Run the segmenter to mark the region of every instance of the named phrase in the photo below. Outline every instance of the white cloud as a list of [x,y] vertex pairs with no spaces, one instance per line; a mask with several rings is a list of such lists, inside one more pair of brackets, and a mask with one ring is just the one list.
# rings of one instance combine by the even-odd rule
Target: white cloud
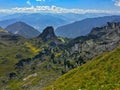
[[114,3],[114,5],[120,7],[120,0],[112,0]]
[[4,12],[15,13],[24,13],[22,12],[29,13],[37,13],[41,12],[54,13],[75,13],[79,14],[90,13],[99,13],[114,14],[120,14],[120,11],[107,10],[103,10],[89,9],[78,9],[76,8],[70,9],[59,7],[53,5],[51,6],[34,6],[36,7],[33,6],[29,7],[25,7],[19,8],[19,7],[8,9],[0,9],[0,13],[6,13]]
[[29,5],[31,5],[31,4],[30,0],[28,0],[25,2]]

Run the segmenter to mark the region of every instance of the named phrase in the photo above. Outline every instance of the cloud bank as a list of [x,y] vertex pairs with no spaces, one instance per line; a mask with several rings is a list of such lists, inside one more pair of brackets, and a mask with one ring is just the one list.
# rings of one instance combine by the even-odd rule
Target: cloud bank
[[[101,13],[112,14],[116,14],[114,13],[119,14],[120,14],[120,11],[116,11],[104,10],[90,9],[81,9],[77,8],[79,9],[75,8],[71,9],[59,7],[53,5],[51,6],[35,6],[25,7],[19,8],[19,7],[8,9],[0,9],[0,13],[7,13],[5,12],[12,13],[37,13],[41,12],[50,13],[74,13],[78,14],[93,13]],[[32,5],[30,3],[27,4]]]

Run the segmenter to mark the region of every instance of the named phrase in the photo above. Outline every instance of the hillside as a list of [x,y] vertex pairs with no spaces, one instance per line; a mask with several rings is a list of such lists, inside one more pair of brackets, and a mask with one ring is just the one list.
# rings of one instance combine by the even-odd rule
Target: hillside
[[[52,83],[55,79],[61,75],[61,69],[57,70],[62,66],[57,66],[59,65],[58,62],[61,63],[60,61],[61,59],[60,57],[61,55],[64,51],[58,47],[60,43],[61,45],[63,42],[55,36],[54,38],[54,32],[52,27],[48,27],[41,34],[41,36],[31,39],[26,39],[16,35],[4,33],[0,33],[0,49],[2,53],[0,53],[0,89],[3,90],[9,89],[10,90],[30,90],[31,88],[35,88],[32,90],[40,90],[36,88],[41,88]],[[47,40],[43,40],[42,36]],[[65,39],[60,38],[63,40]],[[52,33],[51,31],[52,28]],[[57,59],[54,59],[55,58]]]
[[9,31],[4,30],[1,26],[0,29],[0,33],[4,33]]
[[21,36],[25,38],[32,38],[37,37],[40,33],[40,32],[31,26],[23,22],[17,22],[12,24],[11,24],[6,27],[5,30],[6,30],[14,34],[20,35]]
[[59,36],[71,38],[76,38],[76,37],[88,34],[91,30],[92,28],[96,27],[100,27],[104,26],[107,22],[119,22],[120,20],[120,16],[103,16],[105,17],[90,18],[89,18],[79,21],[73,23],[58,27],[55,32],[57,32],[55,33]]
[[73,69],[86,63],[93,58],[103,53],[108,51],[112,51],[115,48],[120,45],[120,23],[114,22],[109,22],[105,25],[106,26],[93,28],[91,32],[88,35],[79,37],[74,39],[69,39],[65,38],[57,37],[54,32],[54,28],[50,26],[45,28],[44,30],[38,37],[30,39],[26,39],[16,35],[10,34],[5,33],[5,34],[0,33],[0,40],[2,44],[0,44],[0,49],[2,53],[0,53],[0,80],[0,84],[1,90],[7,90],[5,89],[12,90],[42,90],[42,88],[47,86],[53,83],[57,78]]
[[[14,64],[17,63],[20,57],[18,59],[17,56],[21,56],[21,58],[30,57],[35,54],[31,53],[33,52],[29,50],[28,51],[24,43],[25,42],[29,41],[25,39],[24,38],[17,35],[13,35],[13,34],[6,32],[8,31],[2,30],[1,31],[3,32],[0,32],[0,52],[1,50],[0,57],[0,69],[1,67],[0,72],[0,77],[5,76],[7,73],[8,75],[8,72],[12,71],[14,67]],[[0,82],[1,84],[1,80],[0,78]]]
[[62,76],[57,80],[50,86],[44,89],[45,90],[119,90],[120,88],[120,58],[119,60],[120,56],[120,47],[117,48],[111,52],[107,52],[103,54],[102,55],[95,58],[89,62],[80,67],[70,71],[64,75]]

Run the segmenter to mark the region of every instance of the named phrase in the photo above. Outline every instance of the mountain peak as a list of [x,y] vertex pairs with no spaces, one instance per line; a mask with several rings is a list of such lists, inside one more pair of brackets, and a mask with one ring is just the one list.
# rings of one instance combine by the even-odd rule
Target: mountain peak
[[27,24],[21,21],[17,21],[19,22],[15,22],[14,24],[23,25],[27,25]]
[[14,34],[17,34],[26,38],[30,38],[37,37],[40,33],[40,32],[31,26],[23,22],[19,21],[19,22],[14,23],[6,27],[6,30]]
[[54,32],[54,28],[51,26],[47,26],[49,27],[46,27],[40,35],[39,37],[41,37],[43,39],[51,39],[56,38],[56,36]]

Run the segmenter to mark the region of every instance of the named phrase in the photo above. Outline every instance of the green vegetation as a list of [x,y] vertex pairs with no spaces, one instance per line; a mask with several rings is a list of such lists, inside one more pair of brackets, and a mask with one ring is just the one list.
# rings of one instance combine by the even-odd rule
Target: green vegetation
[[[24,39],[21,38],[21,39],[16,42],[12,41],[11,41],[0,39],[2,43],[1,45],[0,43],[0,53],[1,51],[0,56],[0,69],[1,67],[0,72],[0,76],[8,74],[10,72],[14,71],[14,65],[21,59],[26,58],[30,58],[34,56],[36,54],[32,51],[35,49],[36,51],[36,47],[34,46],[33,48],[32,45],[33,44],[29,44],[30,47],[31,45],[31,48],[28,48],[28,46],[26,46],[26,42],[28,42],[28,40]],[[32,47],[33,50],[31,50]]]
[[[27,76],[22,79],[14,79],[9,81],[6,86],[5,89],[12,90],[30,90],[30,89],[35,87],[40,88],[38,90],[41,88],[41,86],[37,86],[41,84],[42,85],[44,85],[42,87],[48,85],[52,83],[55,79],[56,77],[57,79],[56,74],[56,73],[52,71],[47,71],[43,70],[43,71],[37,73],[31,74]],[[50,78],[53,77],[55,78]]]
[[78,68],[74,69],[70,71],[64,75],[62,76],[51,85],[43,89],[46,90],[120,90],[120,47],[116,48],[115,50],[111,52],[107,52],[102,55],[95,58],[87,63],[83,65]]
[[[26,39],[18,36],[16,35],[11,35],[10,33],[1,31],[0,36],[0,51],[1,49],[0,58],[0,89],[3,90],[40,90],[46,86],[45,90],[112,90],[116,89],[116,90],[120,88],[120,76],[119,78],[120,72],[120,58],[119,60],[120,54],[120,49],[119,47],[115,50],[112,52],[108,52],[96,58],[89,62],[90,59],[96,56],[101,54],[106,51],[112,51],[112,49],[119,45],[119,34],[116,34],[116,30],[118,29],[113,30],[109,30],[103,34],[104,33],[98,32],[98,35],[94,35],[82,36],[75,39],[70,40],[70,39],[58,37],[58,38],[54,35],[53,28],[51,28],[52,34],[48,30],[38,37],[30,39]],[[59,76],[63,75],[62,77],[58,79],[55,83],[53,83]],[[113,43],[113,37],[115,41]],[[78,66],[82,66],[78,68],[77,69]],[[75,69],[71,71],[70,72],[71,69]],[[106,39],[106,38],[106,37],[110,39]],[[87,62],[88,62],[89,63],[85,64]],[[112,38],[111,36],[112,33]]]
[[[2,90],[6,89],[13,90],[28,90],[32,88],[41,88],[47,85],[52,84],[53,81],[61,75],[62,69],[64,69],[62,58],[62,54],[64,51],[57,46],[53,47],[51,43],[51,45],[48,44],[52,42],[51,40],[44,42],[39,38],[30,39],[18,38],[18,40],[9,40],[10,36],[9,38],[0,38],[1,42],[0,47],[0,49],[2,53],[0,53],[0,86]],[[35,77],[34,74],[37,74]],[[61,63],[60,61],[61,59]]]
[[65,39],[60,37],[58,39],[64,43],[65,43]]
[[26,47],[28,47],[31,51],[32,52],[36,54],[39,52],[39,49],[34,46],[31,44],[27,42],[25,43]]

